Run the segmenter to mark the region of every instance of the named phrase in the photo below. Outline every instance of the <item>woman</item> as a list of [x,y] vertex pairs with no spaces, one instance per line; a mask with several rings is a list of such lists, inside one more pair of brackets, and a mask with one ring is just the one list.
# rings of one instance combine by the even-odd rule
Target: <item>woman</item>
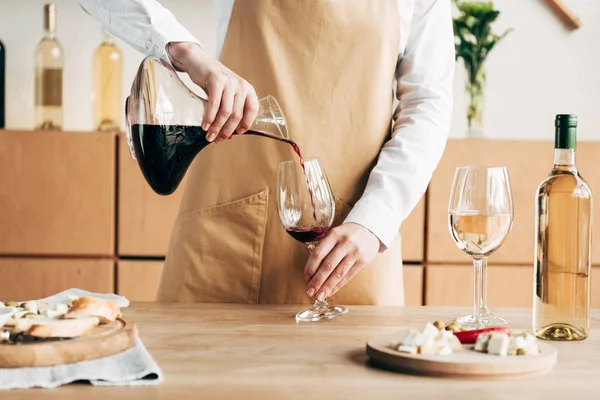
[[[443,153],[451,120],[454,49],[450,0],[322,0],[294,1],[275,0],[213,1],[218,13],[218,60],[205,52],[198,41],[164,8],[154,0],[78,0],[85,10],[101,22],[104,28],[141,52],[165,58],[207,92],[210,106],[203,124],[209,139],[220,145],[207,147],[192,165],[167,256],[158,300],[169,301],[273,303],[306,303],[313,297],[343,304],[404,305],[399,228],[421,198]],[[307,157],[319,157],[336,196],[336,226],[310,255],[305,246],[288,237],[280,224],[275,203],[277,164],[294,157],[289,147],[275,141],[249,136],[228,141],[234,131],[246,132],[257,114],[257,92],[260,97],[272,95],[279,101],[288,121],[289,132]],[[399,103],[394,112],[394,87]]]

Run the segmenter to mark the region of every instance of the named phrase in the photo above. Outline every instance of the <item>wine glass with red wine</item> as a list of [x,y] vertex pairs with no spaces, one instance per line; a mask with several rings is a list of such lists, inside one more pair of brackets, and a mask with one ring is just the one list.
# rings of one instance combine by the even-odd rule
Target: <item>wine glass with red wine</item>
[[[296,240],[306,244],[311,252],[320,240],[327,235],[333,223],[335,211],[335,203],[328,179],[318,159],[310,159],[306,160],[297,159],[280,163],[278,169],[278,211],[281,222],[288,234]],[[334,318],[344,314],[348,311],[346,306],[330,305],[325,301],[316,301],[312,307],[302,311],[296,315],[296,320],[304,322],[325,320]]]

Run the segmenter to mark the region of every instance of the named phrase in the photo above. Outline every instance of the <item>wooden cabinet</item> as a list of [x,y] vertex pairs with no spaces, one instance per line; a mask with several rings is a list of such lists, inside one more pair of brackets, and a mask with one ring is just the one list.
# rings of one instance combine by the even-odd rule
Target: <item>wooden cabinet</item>
[[114,262],[110,259],[47,258],[0,258],[0,300],[25,300],[42,298],[72,288],[78,288],[100,293],[114,293]]
[[131,158],[125,137],[123,134],[119,137],[118,154],[119,163],[118,186],[118,255],[123,256],[164,256],[167,250],[172,230],[178,211],[185,184],[185,179],[175,193],[168,196],[162,196],[155,193],[146,182],[136,161]]
[[115,202],[115,135],[106,133],[4,131],[0,131],[0,248],[0,254],[11,255],[63,255],[112,256],[114,252]]
[[[445,264],[444,265],[428,266],[426,270],[426,305],[449,306],[474,306],[474,287],[473,266]],[[533,266],[488,266],[488,292],[487,299],[490,307],[531,307],[533,299]]]
[[417,306],[422,305],[423,285],[423,267],[420,265],[404,265],[403,270],[404,283],[405,303],[406,306]]
[[[147,185],[135,160],[131,159],[125,136],[104,133],[0,131],[0,277],[0,298],[27,298],[42,297],[70,287],[79,287],[102,292],[117,291],[134,301],[152,301],[156,299],[163,264],[186,181],[170,196],[159,196]],[[553,145],[551,141],[449,140],[446,150],[426,193],[401,227],[404,266],[405,305],[421,305],[424,296],[427,305],[473,305],[473,277],[471,259],[456,247],[449,234],[447,216],[448,200],[455,168],[462,165],[505,165],[509,167],[515,207],[514,227],[503,246],[489,258],[489,302],[492,307],[507,306],[531,307],[534,216],[534,194],[539,183],[548,173],[552,165]],[[596,158],[600,151],[600,142],[579,142],[577,164],[594,192],[600,188],[600,173]],[[600,308],[600,267],[592,275],[592,305]],[[594,234],[593,261],[600,265],[600,235]],[[600,207],[594,209],[594,221],[600,221]]]
[[117,262],[117,293],[126,297],[131,301],[136,302],[148,302],[155,301],[159,287],[163,266],[163,262],[157,261],[152,261],[122,260]]

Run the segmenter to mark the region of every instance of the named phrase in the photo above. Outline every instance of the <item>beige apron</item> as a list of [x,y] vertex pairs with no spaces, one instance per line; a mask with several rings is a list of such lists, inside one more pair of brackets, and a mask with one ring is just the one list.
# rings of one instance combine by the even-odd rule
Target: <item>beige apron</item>
[[[370,172],[384,143],[389,139],[392,118],[393,82],[399,47],[399,17],[396,0],[245,0],[235,1],[220,61],[252,84],[260,97],[272,94],[279,102],[288,121],[290,137],[298,143],[305,158],[319,157],[337,199],[335,224],[339,225],[362,194]],[[160,301],[258,303],[310,303],[302,273],[309,254],[306,246],[292,239],[285,231],[278,218],[276,180],[278,163],[296,157],[288,145],[270,139],[247,135],[205,148],[190,168],[181,207],[173,232],[159,291]],[[400,237],[393,245],[328,301],[340,304],[404,305]]]

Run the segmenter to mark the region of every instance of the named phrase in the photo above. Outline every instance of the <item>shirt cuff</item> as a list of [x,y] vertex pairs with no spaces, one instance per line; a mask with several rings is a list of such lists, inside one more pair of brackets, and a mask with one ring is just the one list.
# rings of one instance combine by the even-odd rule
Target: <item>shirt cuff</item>
[[399,233],[401,223],[401,219],[393,210],[383,203],[372,198],[367,197],[363,197],[355,204],[343,223],[355,223],[361,225],[371,231],[385,247],[380,249],[380,252],[385,250],[391,246]]
[[203,48],[202,44],[192,35],[183,27],[174,27],[169,31],[168,35],[157,33],[152,42],[155,44],[154,53],[161,58],[170,63],[171,62],[167,52],[167,44],[171,42],[190,42],[194,43]]

